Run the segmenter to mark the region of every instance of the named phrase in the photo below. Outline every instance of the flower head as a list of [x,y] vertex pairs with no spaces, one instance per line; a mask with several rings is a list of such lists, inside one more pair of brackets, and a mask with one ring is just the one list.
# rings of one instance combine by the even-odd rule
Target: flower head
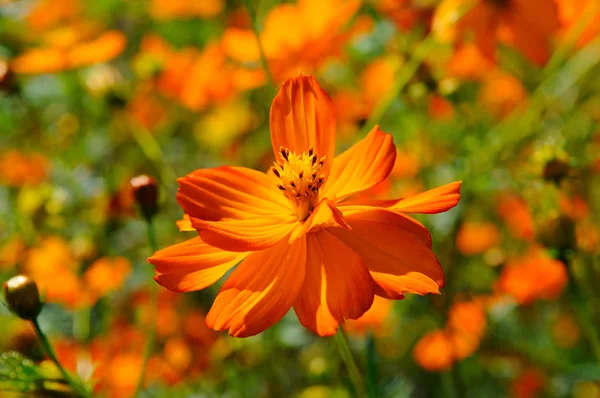
[[390,299],[400,299],[406,293],[438,293],[444,282],[443,270],[431,249],[431,237],[424,227],[405,213],[436,213],[448,210],[459,202],[460,181],[400,200],[369,201],[356,194],[370,189],[386,179],[394,166],[396,149],[391,136],[374,127],[366,137],[341,155],[334,157],[336,129],[332,102],[314,78],[301,75],[285,81],[273,102],[270,115],[271,138],[275,161],[274,166],[266,173],[239,167],[224,167],[197,170],[179,180],[178,200],[200,236],[156,252],[148,261],[155,266],[157,282],[172,290],[183,292],[202,289],[214,283],[230,269],[241,262],[223,285],[206,319],[208,327],[239,337],[250,336],[261,332],[278,321],[293,307],[301,323],[319,335],[332,335],[345,319],[357,319],[369,309],[375,294]]

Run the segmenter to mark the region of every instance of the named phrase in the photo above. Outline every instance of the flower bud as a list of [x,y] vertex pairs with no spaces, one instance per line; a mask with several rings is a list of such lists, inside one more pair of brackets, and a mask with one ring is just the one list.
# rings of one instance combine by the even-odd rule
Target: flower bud
[[568,216],[561,215],[546,222],[538,234],[538,240],[547,247],[562,250],[573,250],[576,246],[576,235],[575,222]]
[[143,215],[147,220],[151,220],[154,215],[158,212],[158,185],[155,179],[147,175],[140,175],[130,179],[130,184],[132,188],[135,200],[139,207]]
[[13,92],[16,87],[14,74],[11,69],[9,65],[8,61],[4,60],[5,59],[0,59],[0,92],[4,91],[5,92]]
[[23,319],[28,320],[34,320],[38,315],[42,309],[42,305],[37,285],[33,280],[26,276],[22,275],[18,275],[13,277],[4,283],[3,288],[5,300],[10,310]]
[[543,172],[543,176],[545,180],[554,182],[555,184],[559,184],[561,180],[568,176],[570,171],[570,167],[567,161],[556,158],[547,162],[544,167]]

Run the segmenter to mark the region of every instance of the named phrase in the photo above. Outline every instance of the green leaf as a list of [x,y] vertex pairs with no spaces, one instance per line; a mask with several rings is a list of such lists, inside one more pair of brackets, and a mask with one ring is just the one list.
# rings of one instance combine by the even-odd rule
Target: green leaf
[[15,352],[5,352],[0,355],[0,391],[2,396],[34,396],[57,397],[76,397],[63,379],[50,377],[47,371],[30,360]]

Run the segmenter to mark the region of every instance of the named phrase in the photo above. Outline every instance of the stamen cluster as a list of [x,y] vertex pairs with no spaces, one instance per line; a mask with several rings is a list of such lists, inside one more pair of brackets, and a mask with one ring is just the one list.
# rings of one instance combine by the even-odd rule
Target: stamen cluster
[[286,197],[296,204],[299,210],[299,217],[303,218],[308,216],[316,204],[318,197],[319,188],[324,184],[325,176],[321,171],[325,161],[325,156],[319,159],[312,146],[308,151],[298,155],[285,148],[281,147],[279,151],[280,160],[275,162],[272,171],[279,180],[278,187]]

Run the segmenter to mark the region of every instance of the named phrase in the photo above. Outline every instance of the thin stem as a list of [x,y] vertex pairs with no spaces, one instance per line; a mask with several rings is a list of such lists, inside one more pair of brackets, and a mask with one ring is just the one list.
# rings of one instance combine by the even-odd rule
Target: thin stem
[[349,376],[354,387],[356,395],[361,398],[366,397],[366,392],[365,385],[355,360],[350,349],[347,339],[341,327],[340,327],[335,337],[336,343],[341,356],[347,368]]
[[369,333],[367,337],[366,344],[366,349],[366,388],[368,397],[375,398],[379,396],[378,392],[377,383],[377,355],[375,347],[375,339],[373,333]]
[[[153,282],[150,287],[151,296],[150,311],[150,323],[146,330],[146,345],[144,351],[142,365],[136,388],[135,397],[139,396],[142,390],[145,372],[155,343],[157,310],[158,300],[158,291],[155,284]],[[152,251],[153,252],[157,251],[157,246],[154,225],[151,218],[147,220],[147,234],[149,245]]]
[[72,378],[70,374],[65,370],[58,360],[54,351],[52,347],[47,338],[41,329],[38,322],[37,318],[32,321],[35,330],[41,343],[43,349],[48,356],[60,371],[65,380],[71,387],[75,393],[82,397],[89,397],[90,395],[87,389],[79,382]]
[[256,38],[257,43],[263,68],[267,77],[268,83],[271,87],[275,88],[274,80],[269,67],[268,63],[262,44],[258,27],[258,22],[256,12],[253,5],[251,0],[245,0],[246,7],[251,17],[253,31]]
[[568,288],[571,298],[572,307],[583,331],[592,349],[592,351],[598,363],[600,363],[600,338],[597,333],[588,305],[588,301],[584,295],[572,270],[572,264],[565,262],[569,275]]

